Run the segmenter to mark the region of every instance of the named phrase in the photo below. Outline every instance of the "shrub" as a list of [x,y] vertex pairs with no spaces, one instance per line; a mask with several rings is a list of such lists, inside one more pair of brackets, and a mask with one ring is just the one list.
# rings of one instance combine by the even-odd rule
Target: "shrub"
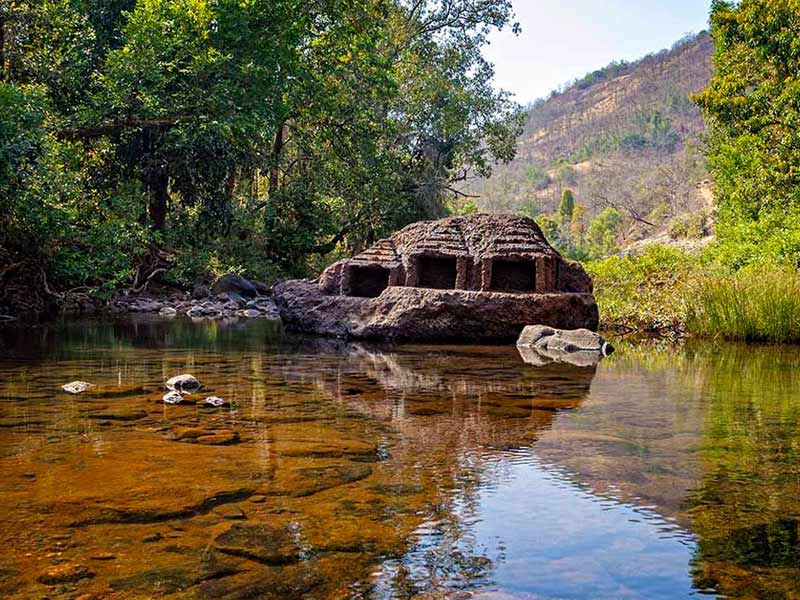
[[704,211],[701,211],[679,216],[669,225],[669,234],[674,239],[700,239],[708,235],[711,231],[710,218],[708,213]]
[[589,225],[588,230],[587,239],[591,256],[595,258],[601,258],[608,255],[617,250],[617,237],[622,224],[622,216],[617,209],[611,207],[607,207],[594,218]]
[[625,331],[632,330],[644,332],[663,332],[681,329],[686,318],[685,291],[692,274],[697,267],[697,259],[683,251],[670,247],[653,244],[645,247],[640,256],[614,256],[587,264],[586,268],[594,280],[595,292],[600,310],[601,328]]

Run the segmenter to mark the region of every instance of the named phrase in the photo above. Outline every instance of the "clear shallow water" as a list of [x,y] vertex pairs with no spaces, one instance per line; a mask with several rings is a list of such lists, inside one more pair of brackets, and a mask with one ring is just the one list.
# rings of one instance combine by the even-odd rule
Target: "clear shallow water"
[[[0,540],[7,550],[0,568],[0,596],[12,598],[442,598],[527,599],[740,597],[745,598],[800,598],[800,380],[797,348],[696,344],[677,350],[627,346],[596,368],[526,365],[512,347],[378,347],[288,336],[266,323],[203,323],[152,321],[76,322],[53,328],[0,329]],[[159,404],[165,379],[182,371],[196,374],[212,393],[234,402],[234,408],[217,409]],[[99,384],[91,393],[73,397],[59,391],[60,384],[80,378]]]

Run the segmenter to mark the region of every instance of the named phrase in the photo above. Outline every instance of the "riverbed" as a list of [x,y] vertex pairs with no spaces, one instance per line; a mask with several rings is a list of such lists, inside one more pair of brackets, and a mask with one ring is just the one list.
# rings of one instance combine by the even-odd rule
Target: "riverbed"
[[[619,351],[596,366],[529,365],[512,346],[384,346],[288,335],[270,321],[193,321],[153,318],[77,321],[38,327],[0,328],[0,539],[5,550],[0,567],[0,595],[4,598],[158,598],[481,599],[485,600],[666,599],[698,597],[799,598],[800,586],[800,355],[795,347],[689,343],[679,347],[619,344]],[[206,388],[176,407],[160,403],[167,378],[191,372]],[[97,385],[79,396],[64,393],[60,385],[79,378]],[[193,403],[209,394],[224,398],[231,406],[215,408]]]

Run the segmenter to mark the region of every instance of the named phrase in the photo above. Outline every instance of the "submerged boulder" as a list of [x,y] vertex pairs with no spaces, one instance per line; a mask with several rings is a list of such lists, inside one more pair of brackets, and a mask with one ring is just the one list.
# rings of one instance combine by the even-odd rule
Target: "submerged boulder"
[[93,578],[96,574],[84,565],[67,563],[53,566],[49,568],[36,579],[46,585],[54,585],[74,583],[82,579]]
[[182,403],[184,401],[184,397],[179,392],[175,391],[168,391],[162,398],[162,403],[169,404],[173,405]]
[[598,334],[587,329],[565,330],[557,329],[544,325],[532,325],[524,328],[517,342],[518,349],[525,362],[536,365],[543,365],[552,362],[566,362],[579,366],[587,366],[598,363],[604,356],[608,356],[614,351],[614,347]]
[[331,336],[436,341],[514,341],[528,323],[541,323],[567,329],[585,328],[597,329],[598,313],[590,278],[579,264],[564,260],[548,243],[536,223],[524,217],[479,214],[412,224],[353,258],[332,264],[316,281],[300,280],[280,282],[273,287],[273,297],[286,328]]
[[216,396],[209,396],[200,402],[200,405],[204,406],[219,407],[223,407],[230,406],[230,403],[220,397]]

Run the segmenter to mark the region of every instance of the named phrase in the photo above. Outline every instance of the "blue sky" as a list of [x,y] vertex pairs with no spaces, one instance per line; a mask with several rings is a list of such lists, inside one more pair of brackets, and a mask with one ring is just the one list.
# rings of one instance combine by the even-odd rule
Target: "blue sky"
[[670,46],[686,33],[699,31],[707,28],[711,0],[513,0],[516,16],[522,27],[521,35],[515,36],[508,30],[491,36],[491,45],[484,50],[484,55],[496,65],[496,86],[513,92],[518,102],[525,104],[546,95],[559,85],[619,59],[633,60],[651,52]]

